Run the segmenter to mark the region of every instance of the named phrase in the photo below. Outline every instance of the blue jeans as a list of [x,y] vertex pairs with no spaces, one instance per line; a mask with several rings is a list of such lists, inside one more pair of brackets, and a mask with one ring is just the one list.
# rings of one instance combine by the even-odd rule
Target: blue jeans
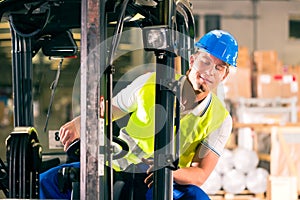
[[59,169],[66,167],[69,167],[80,168],[80,163],[78,162],[73,162],[75,163],[63,164],[58,166],[50,169],[40,174],[40,199],[70,199],[71,197],[71,190],[69,190],[64,193],[63,193],[59,190],[58,183],[58,173]]
[[[59,169],[66,167],[69,167],[80,168],[80,163],[78,162],[73,162],[75,163],[65,164],[52,168],[49,170],[45,172],[40,174],[40,199],[70,199],[71,197],[71,190],[69,190],[64,193],[63,193],[59,190],[58,183],[58,176],[57,176]],[[174,183],[173,188],[173,200],[209,200],[209,198],[207,194],[201,189],[197,186],[193,185],[181,185]],[[148,200],[152,200],[153,199],[152,194],[152,188],[147,191],[146,195],[146,199]]]
[[[206,193],[200,188],[198,186],[192,185],[181,185],[174,183],[173,186],[173,200],[210,200],[210,199]],[[150,188],[147,192],[146,196],[146,200],[153,200],[152,192],[153,192],[152,188]]]

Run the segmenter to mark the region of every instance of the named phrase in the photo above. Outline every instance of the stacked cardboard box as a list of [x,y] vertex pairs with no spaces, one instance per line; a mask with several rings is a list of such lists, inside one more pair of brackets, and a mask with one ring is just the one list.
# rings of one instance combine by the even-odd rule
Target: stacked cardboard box
[[297,194],[297,181],[296,177],[282,176],[270,176],[267,185],[268,183],[267,194],[267,199],[270,200],[284,200],[282,199],[296,200],[298,199]]
[[260,73],[276,73],[280,72],[281,65],[282,65],[280,60],[278,59],[278,55],[277,51],[271,50],[262,50],[258,51],[255,51],[253,55],[253,59],[256,67],[256,71]]
[[242,46],[240,47],[239,48],[238,56],[237,60],[237,64],[238,68],[251,68],[251,60],[249,50],[247,47],[243,46]]
[[224,87],[225,99],[229,99],[233,101],[241,97],[248,98],[252,97],[251,96],[251,69],[249,68],[239,68],[235,69],[231,69],[229,74],[227,78],[224,81]]
[[[298,89],[299,91],[300,85],[300,65],[296,65],[298,66],[289,66],[287,69],[287,73],[295,75],[298,81]],[[298,92],[298,99],[300,99],[300,93]]]
[[254,55],[254,60],[256,68],[256,72],[253,76],[254,84],[255,85],[254,96],[260,98],[273,98],[277,97],[288,98],[298,95],[298,74],[293,73],[286,70],[287,67],[283,65],[281,61],[278,57],[277,51],[272,50],[267,51],[255,51],[253,55]]
[[300,65],[295,65],[297,66],[289,66],[287,69],[287,73],[292,74],[294,74],[296,77],[298,81],[297,80],[298,84],[297,87],[298,91],[297,96],[298,100],[297,102],[298,118],[299,123],[300,121]]
[[247,47],[241,46],[243,47],[239,47],[239,53],[237,61],[237,68],[231,69],[229,75],[224,81],[224,87],[225,99],[236,101],[240,97],[248,98],[252,97],[261,98],[285,98],[298,97],[298,112],[299,110],[298,118],[300,122],[300,95],[299,91],[300,87],[300,66],[287,66],[283,65],[281,60],[279,59],[277,51],[273,50],[265,50],[253,51],[252,57]]
[[224,87],[225,99],[228,99],[234,101],[238,98],[240,97],[249,98],[251,97],[251,62],[249,51],[247,47],[239,47],[239,52],[237,62],[237,68],[231,68],[228,76],[224,81]]
[[296,75],[292,74],[287,74],[267,73],[258,73],[256,78],[257,84],[257,97],[262,98],[274,98],[278,97],[285,98],[289,98],[295,96],[297,96],[298,92],[298,81]]
[[[271,148],[270,155],[271,159],[270,168],[270,173],[273,177],[273,181],[274,191],[272,188],[271,195],[277,196],[277,193],[286,193],[285,198],[282,199],[298,199],[298,194],[300,194],[300,173],[299,169],[300,163],[300,158],[299,154],[300,146],[300,128],[297,126],[279,126],[277,127],[273,127],[271,131]],[[270,182],[272,184],[272,178]],[[276,199],[281,199],[279,198],[273,198]]]

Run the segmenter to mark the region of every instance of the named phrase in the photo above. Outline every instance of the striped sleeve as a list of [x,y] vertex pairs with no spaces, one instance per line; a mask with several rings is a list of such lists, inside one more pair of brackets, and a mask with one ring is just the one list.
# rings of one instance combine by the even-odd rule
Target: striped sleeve
[[225,119],[220,127],[216,130],[209,134],[209,136],[203,141],[202,142],[203,145],[210,149],[214,152],[219,156],[221,155],[223,151],[231,133],[232,129],[232,118],[229,114]]

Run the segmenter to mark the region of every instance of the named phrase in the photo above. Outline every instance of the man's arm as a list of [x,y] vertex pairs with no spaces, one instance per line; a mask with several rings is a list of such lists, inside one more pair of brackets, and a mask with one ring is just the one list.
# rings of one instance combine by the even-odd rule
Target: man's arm
[[[147,73],[140,76],[136,79],[129,85],[116,95],[112,100],[112,107],[113,121],[114,121],[123,117],[127,114],[131,112],[135,109],[136,109],[136,93],[148,79],[151,75],[151,73]],[[72,120],[73,121],[68,122],[61,127],[59,133],[60,139],[62,143],[64,146],[64,150],[67,150],[68,148],[75,140],[80,138],[80,117],[78,117]]]
[[184,168],[179,169],[173,172],[174,180],[176,182],[179,184],[192,184],[200,186],[204,183],[214,169],[222,152],[231,133],[232,127],[232,119],[229,114],[227,117],[219,128],[211,133],[209,135],[198,147],[190,167]]
[[[190,167],[181,168],[173,172],[174,181],[179,184],[184,185],[191,184],[196,185],[200,187],[206,180],[209,176],[215,167],[218,161],[219,157],[216,153],[208,149],[202,145],[201,144],[198,148],[191,165]],[[198,156],[204,154],[199,152],[205,150],[202,148],[205,148],[206,154],[205,152],[204,156]]]
[[112,105],[112,111],[113,117],[112,115],[113,121],[114,121],[119,119],[123,117],[127,114],[129,113],[122,111],[119,107]]
[[[64,151],[66,151],[71,144],[76,140],[80,138],[80,116],[79,116],[68,122],[62,126],[61,127],[59,131],[59,135],[61,143],[64,145]],[[116,106],[112,106],[113,118],[113,120],[116,120],[121,118],[127,114],[127,113],[124,112],[117,107]]]

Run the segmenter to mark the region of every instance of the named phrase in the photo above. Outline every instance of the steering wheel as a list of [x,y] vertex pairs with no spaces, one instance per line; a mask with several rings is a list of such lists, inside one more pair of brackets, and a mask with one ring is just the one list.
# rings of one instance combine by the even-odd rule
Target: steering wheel
[[[123,157],[128,153],[129,149],[129,147],[127,143],[123,140],[115,136],[113,136],[113,143],[116,143],[112,146],[114,146],[114,151],[117,150],[119,151],[113,154],[113,159],[118,159]],[[73,162],[80,161],[80,139],[76,140],[70,145],[66,151],[67,155],[67,162]]]

